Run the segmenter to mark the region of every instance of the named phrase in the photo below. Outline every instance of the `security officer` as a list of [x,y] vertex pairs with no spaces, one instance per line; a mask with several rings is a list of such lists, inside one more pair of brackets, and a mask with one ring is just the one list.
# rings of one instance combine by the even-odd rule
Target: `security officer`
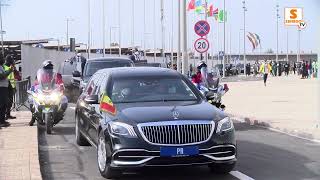
[[13,68],[9,67],[8,71],[5,71],[3,67],[4,61],[2,57],[0,57],[0,127],[6,127],[10,125],[11,124],[7,122],[5,118],[7,108],[8,96],[8,89],[9,83],[7,77],[13,72]]
[[[9,80],[8,93],[8,103],[6,113],[6,119],[16,119],[16,117],[12,116],[11,115],[11,107],[12,109],[14,95],[16,91],[16,82],[13,70],[8,76],[7,79]],[[8,70],[12,67],[14,67],[14,61],[12,57],[13,56],[7,55],[6,57],[6,61],[3,67],[5,71],[10,71]]]

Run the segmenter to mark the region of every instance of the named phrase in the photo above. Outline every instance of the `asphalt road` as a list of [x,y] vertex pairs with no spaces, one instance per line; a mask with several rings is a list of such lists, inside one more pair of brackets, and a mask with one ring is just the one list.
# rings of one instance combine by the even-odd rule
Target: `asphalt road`
[[[238,163],[234,171],[227,175],[218,175],[212,174],[206,166],[200,167],[168,168],[159,168],[149,169],[138,172],[127,172],[122,179],[143,180],[181,180],[211,180],[215,179],[224,180],[231,180],[242,179],[248,180],[252,179],[263,180],[283,180],[320,179],[320,144],[311,142],[268,130],[244,124],[235,123],[238,146]],[[64,121],[55,127],[52,135],[46,135],[43,129],[40,128],[39,135],[39,144],[40,162],[42,175],[45,180],[71,180],[75,179],[84,180],[96,180],[103,179],[99,174],[96,162],[96,151],[94,147],[80,147],[76,145],[74,131],[74,110],[69,107]]]

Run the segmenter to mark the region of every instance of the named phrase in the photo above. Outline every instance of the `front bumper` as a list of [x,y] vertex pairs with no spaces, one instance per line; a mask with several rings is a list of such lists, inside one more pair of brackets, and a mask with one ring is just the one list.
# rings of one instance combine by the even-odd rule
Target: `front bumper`
[[164,166],[178,166],[197,165],[201,165],[213,163],[231,163],[236,161],[236,147],[232,145],[222,145],[218,146],[214,146],[208,149],[199,149],[199,155],[194,156],[174,157],[160,157],[160,151],[150,151],[143,149],[123,149],[115,152],[112,157],[112,161],[111,166],[114,167],[142,167],[155,166],[159,167]]
[[193,156],[171,157],[164,157],[160,156],[160,148],[164,146],[154,145],[150,144],[143,140],[143,139],[139,134],[137,138],[126,138],[114,136],[110,136],[106,135],[107,139],[109,139],[109,149],[111,153],[109,155],[111,158],[111,167],[116,168],[125,168],[148,167],[177,166],[200,165],[215,163],[233,163],[237,161],[237,149],[234,136],[234,131],[230,132],[222,135],[214,134],[209,141],[196,145],[199,149],[199,154]]

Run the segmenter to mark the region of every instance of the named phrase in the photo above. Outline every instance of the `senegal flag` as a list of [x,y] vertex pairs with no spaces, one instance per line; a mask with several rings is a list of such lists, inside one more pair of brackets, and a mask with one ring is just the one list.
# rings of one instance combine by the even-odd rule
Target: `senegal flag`
[[109,97],[110,96],[108,96],[105,94],[103,94],[102,99],[100,103],[100,107],[101,111],[113,114],[113,116],[116,112],[116,108]]

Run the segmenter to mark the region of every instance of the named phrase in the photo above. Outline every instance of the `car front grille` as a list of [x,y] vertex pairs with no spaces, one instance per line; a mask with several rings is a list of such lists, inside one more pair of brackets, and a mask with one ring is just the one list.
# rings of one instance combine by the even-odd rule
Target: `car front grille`
[[165,122],[144,123],[138,125],[139,130],[143,138],[148,142],[152,144],[163,145],[188,145],[201,143],[207,141],[211,136],[214,130],[214,124],[210,121],[163,121]]

